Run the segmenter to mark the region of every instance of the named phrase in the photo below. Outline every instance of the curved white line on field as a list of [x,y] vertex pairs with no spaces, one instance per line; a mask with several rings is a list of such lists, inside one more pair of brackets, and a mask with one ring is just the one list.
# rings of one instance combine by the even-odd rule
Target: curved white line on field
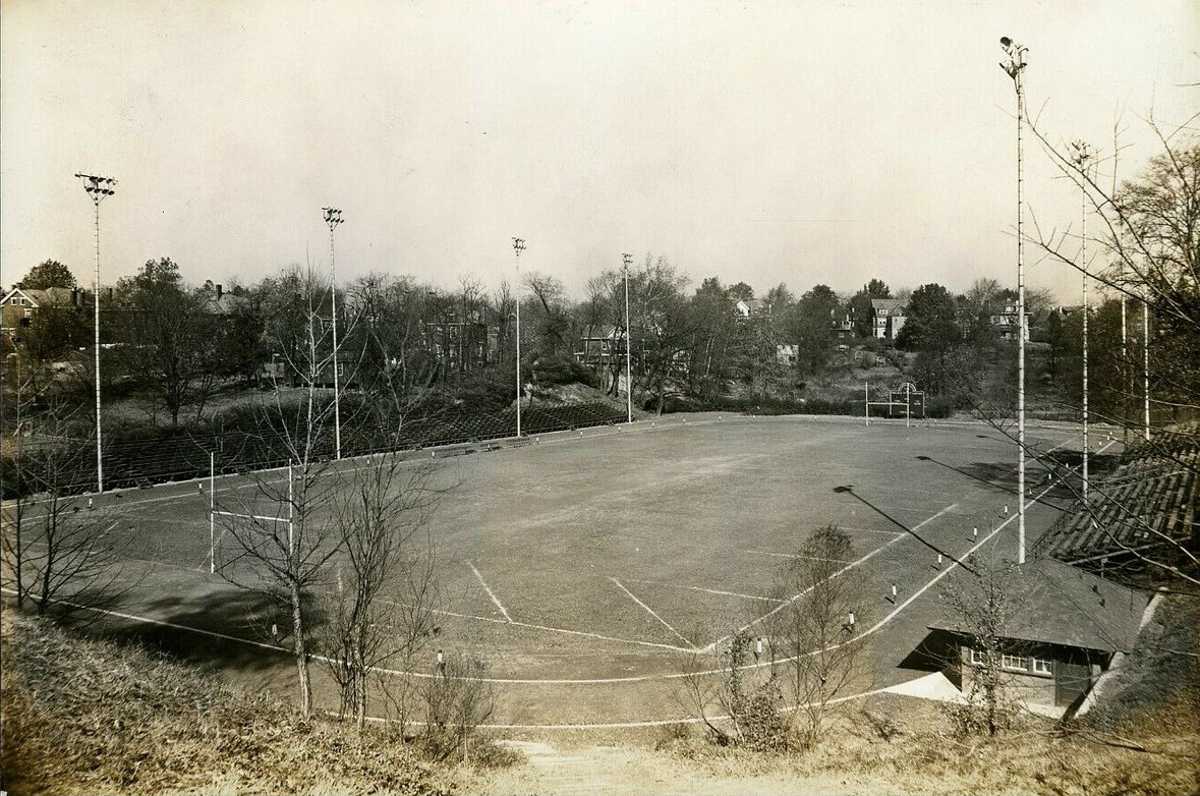
[[[493,723],[477,725],[479,729],[494,730],[546,730],[555,731],[602,730],[651,728],[682,724],[699,724],[705,722],[725,722],[732,719],[727,713],[713,716],[697,717],[692,716],[668,719],[616,722],[539,724]],[[825,701],[825,705],[839,704],[880,694],[892,692],[895,686],[887,686],[838,697]],[[816,703],[804,703],[780,708],[778,713],[787,713]],[[395,721],[384,717],[366,716],[367,721],[384,724]],[[417,721],[406,722],[415,726],[425,726],[425,722]],[[326,711],[327,715],[336,716],[337,714]]]
[[[611,678],[571,679],[473,678],[485,683],[521,685],[605,685],[674,680],[687,677],[720,675],[724,669],[711,669],[702,671],[630,676]],[[55,603],[138,622],[161,626],[244,644],[285,654],[291,654],[290,650],[279,646],[161,620],[92,607],[65,600],[51,599]],[[946,568],[878,622],[860,634],[823,650],[812,650],[802,655],[745,665],[742,669],[754,669],[785,663],[852,643],[874,634],[888,624],[915,600],[960,565],[953,560]],[[528,729],[574,728],[660,726],[683,721],[663,720],[657,723],[599,725],[528,725]],[[371,670],[379,674],[427,679],[442,675],[375,667]],[[962,558],[969,556],[1020,515],[1016,512],[972,546]],[[1025,503],[1025,508],[1034,504],[1057,485],[1057,480]],[[493,725],[497,728],[521,729],[523,725]],[[879,693],[882,689],[845,698],[847,699]],[[0,587],[0,593],[17,594],[12,589]],[[326,656],[312,655],[312,659],[330,662]],[[1101,453],[1116,441],[1100,449]]]
[[[691,676],[711,676],[721,674],[724,670],[719,668],[692,672],[679,672],[602,678],[469,678],[492,684],[507,685],[613,685],[675,680]],[[291,650],[278,645],[255,641],[224,633],[153,618],[89,606],[68,600],[52,599],[54,603],[135,622],[164,627],[264,649],[283,654],[291,654]],[[862,633],[828,649],[834,649],[845,644],[854,642],[873,634],[890,622],[914,600],[958,565],[952,561],[949,566],[880,621]],[[444,675],[372,666],[372,672],[381,675],[429,679]],[[801,656],[790,657],[746,665],[743,669],[755,669],[789,662]],[[993,537],[1018,515],[1014,514],[972,547],[968,554]],[[312,655],[313,660],[331,662],[327,656]],[[10,588],[0,588],[0,592],[15,594]],[[809,657],[823,650],[814,650],[804,654]],[[1025,504],[1031,505],[1037,497]]]
[[[904,539],[909,538],[924,526],[946,514],[951,512],[959,505],[956,501],[909,529],[904,533],[892,539],[853,562],[848,562],[825,580],[831,580],[864,563],[886,549]],[[812,591],[815,586],[811,586],[794,595],[767,613],[738,628],[736,632],[741,633],[777,613]],[[723,636],[704,647],[702,651],[711,651],[730,636]]]

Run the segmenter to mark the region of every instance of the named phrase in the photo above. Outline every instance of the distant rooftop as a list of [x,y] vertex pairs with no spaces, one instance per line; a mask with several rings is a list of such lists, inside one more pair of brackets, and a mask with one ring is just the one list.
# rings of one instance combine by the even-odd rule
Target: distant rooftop
[[906,304],[905,300],[892,298],[871,298],[872,308],[878,312],[887,313],[896,310],[903,310]]

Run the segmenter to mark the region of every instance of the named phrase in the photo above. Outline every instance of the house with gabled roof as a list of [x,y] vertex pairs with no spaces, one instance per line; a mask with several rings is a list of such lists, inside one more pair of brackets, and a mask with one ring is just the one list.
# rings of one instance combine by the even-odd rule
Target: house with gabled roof
[[[1005,579],[1007,606],[999,635],[1003,638],[999,650],[983,650],[966,617],[956,615],[946,600],[940,603],[942,614],[926,625],[929,633],[919,649],[943,665],[943,673],[963,693],[970,691],[972,678],[984,667],[999,667],[1010,697],[1038,713],[1057,716],[1080,707],[1101,675],[1123,656],[1132,651],[1148,613],[1151,596],[1049,558],[1037,558],[1016,567]],[[953,574],[956,579],[975,577],[960,569]]]
[[906,320],[906,303],[903,299],[881,298],[871,298],[872,333],[875,338],[884,340],[895,341],[904,325]]
[[20,327],[29,325],[38,311],[42,309],[80,307],[83,301],[83,292],[76,288],[67,288],[55,287],[44,289],[28,289],[14,286],[0,301],[0,332],[10,337],[19,333]]

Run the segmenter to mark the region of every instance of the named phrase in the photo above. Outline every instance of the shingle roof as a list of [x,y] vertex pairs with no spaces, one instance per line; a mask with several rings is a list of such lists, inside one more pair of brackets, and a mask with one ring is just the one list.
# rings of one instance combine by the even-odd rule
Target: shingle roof
[[901,311],[900,315],[905,308],[905,302],[901,299],[891,299],[871,298],[872,309],[883,314],[887,314],[897,310]]
[[226,292],[219,298],[213,293],[209,294],[204,302],[203,307],[206,312],[216,315],[228,315],[249,304],[251,300],[246,296],[239,296]]
[[56,287],[45,289],[28,289],[15,287],[3,296],[3,300],[7,301],[15,293],[19,292],[31,300],[38,307],[44,307],[72,305],[74,292],[71,288]]
[[[1136,641],[1143,613],[1150,599],[1146,594],[1100,578],[1085,571],[1048,558],[1031,559],[1016,569],[1010,583],[1019,593],[1014,599],[1017,610],[1003,633],[1006,637],[1018,640],[1062,645],[1108,652],[1129,651]],[[942,603],[948,614],[930,624],[928,628],[962,633],[968,631],[961,619],[949,614],[949,606]],[[957,571],[957,578],[973,577],[968,573]]]
[[1132,446],[1122,454],[1120,466],[1115,472],[1093,481],[1087,505],[1078,500],[1038,541],[1035,548],[1039,553],[1072,563],[1095,561],[1104,557],[1128,555],[1131,550],[1168,549],[1174,544],[1186,541],[1193,531],[1193,522],[1200,512],[1200,435],[1193,427],[1155,433],[1151,441]]

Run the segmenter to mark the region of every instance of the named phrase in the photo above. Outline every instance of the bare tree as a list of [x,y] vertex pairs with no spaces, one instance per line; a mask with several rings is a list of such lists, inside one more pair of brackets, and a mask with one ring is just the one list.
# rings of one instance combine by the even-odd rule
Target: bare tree
[[302,711],[307,717],[312,707],[310,668],[311,600],[305,598],[327,579],[326,566],[342,543],[332,516],[321,510],[333,500],[338,481],[329,476],[333,404],[322,387],[329,369],[335,366],[329,327],[322,312],[330,291],[310,272],[290,274],[288,282],[297,289],[292,316],[276,318],[274,334],[278,336],[286,367],[303,389],[299,401],[290,402],[280,384],[276,383],[272,400],[261,405],[257,419],[264,446],[287,459],[286,477],[260,472],[251,475],[253,489],[217,503],[223,538],[232,539],[234,552],[218,569],[222,576],[239,587],[261,592],[290,609],[292,628],[292,645],[297,667]]
[[571,321],[568,311],[568,302],[562,282],[554,277],[535,272],[530,272],[524,276],[524,285],[528,289],[535,312],[529,314],[530,320],[536,319],[539,348],[546,353],[556,353],[569,352],[571,348]]
[[[1054,166],[1081,189],[1090,219],[1086,241],[1089,260],[1080,259],[1081,235],[1071,229],[1045,229],[1035,222],[1025,234],[1046,260],[1084,274],[1110,296],[1120,298],[1123,335],[1119,344],[1109,337],[1101,362],[1114,363],[1116,375],[1102,383],[1102,402],[1089,406],[1089,418],[1137,429],[1152,438],[1151,426],[1200,416],[1200,373],[1195,352],[1200,343],[1200,140],[1190,131],[1194,116],[1172,131],[1164,130],[1151,119],[1148,125],[1160,142],[1160,150],[1133,180],[1118,181],[1119,123],[1115,128],[1109,172],[1084,164],[1066,147],[1058,148],[1035,122],[1031,128]],[[1172,517],[1187,512],[1185,496],[1175,510],[1156,511],[1145,502],[1144,490],[1124,488],[1130,480],[1146,485],[1174,469],[1200,480],[1200,437],[1181,428],[1192,442],[1180,448],[1177,434],[1148,439],[1130,458],[1137,458],[1111,481],[1093,475],[1089,482],[1089,500],[1084,501],[1074,469],[1030,446],[1026,448],[1074,498],[1071,513],[1086,520],[1089,535],[1095,538],[1095,559],[1123,562],[1150,574],[1151,585],[1182,584],[1190,590],[1200,586],[1200,558],[1185,523],[1175,523],[1173,532],[1164,532]],[[975,403],[980,414],[1015,442],[1008,400],[989,401],[982,397]],[[1081,415],[1082,407],[1068,399],[1063,407]],[[1131,309],[1128,326],[1124,326],[1126,304]],[[1130,413],[1130,403],[1146,408]]]
[[437,494],[428,483],[434,468],[423,460],[405,463],[397,452],[389,452],[374,457],[345,475],[332,498],[334,528],[338,542],[336,590],[329,599],[322,636],[331,671],[341,693],[341,713],[353,713],[360,728],[364,725],[368,702],[368,677],[373,668],[395,661],[406,671],[436,629],[434,608],[437,598],[434,545],[426,520],[437,503]]
[[[1011,687],[1012,679],[1004,670],[1002,656],[1018,654],[1007,630],[1016,613],[1020,590],[1013,587],[1015,570],[1009,562],[990,563],[971,556],[967,561],[975,575],[956,579],[954,586],[943,590],[943,597],[969,648],[973,650],[964,695],[966,704],[950,706],[949,713],[955,730],[962,734],[986,734],[993,737],[1011,726],[1019,710]],[[956,647],[948,664],[957,668],[962,666]]]
[[[6,510],[3,547],[6,569],[10,572],[19,607],[30,599],[42,615],[55,603],[64,608],[96,606],[114,599],[128,587],[118,554],[124,537],[115,513],[95,507],[91,498],[78,495],[79,487],[93,477],[94,436],[70,436],[79,433],[74,410],[55,400],[43,412],[27,421],[35,432],[47,438],[40,444],[22,451],[18,459],[18,493]],[[36,495],[36,500],[28,501],[28,494]]]
[[821,741],[831,707],[835,700],[870,673],[864,640],[856,635],[856,626],[863,620],[866,604],[864,584],[858,569],[846,569],[846,563],[855,558],[850,537],[835,526],[826,526],[812,533],[779,573],[775,590],[783,606],[767,619],[771,656],[781,662],[774,667],[779,674],[787,701],[795,706],[793,727],[805,749]]
[[439,652],[438,670],[434,676],[425,681],[424,695],[426,718],[425,747],[436,760],[443,761],[458,753],[464,762],[468,759],[470,742],[479,725],[487,721],[494,709],[493,687],[485,680],[486,665],[480,660],[463,651],[454,651],[444,655]]
[[686,714],[698,717],[702,723],[710,740],[722,746],[730,745],[732,739],[727,732],[718,726],[715,719],[708,715],[709,707],[719,703],[719,697],[722,686],[722,680],[711,676],[711,668],[715,665],[720,666],[720,655],[696,648],[685,653],[681,663],[681,677],[677,679],[673,695],[676,703]]

